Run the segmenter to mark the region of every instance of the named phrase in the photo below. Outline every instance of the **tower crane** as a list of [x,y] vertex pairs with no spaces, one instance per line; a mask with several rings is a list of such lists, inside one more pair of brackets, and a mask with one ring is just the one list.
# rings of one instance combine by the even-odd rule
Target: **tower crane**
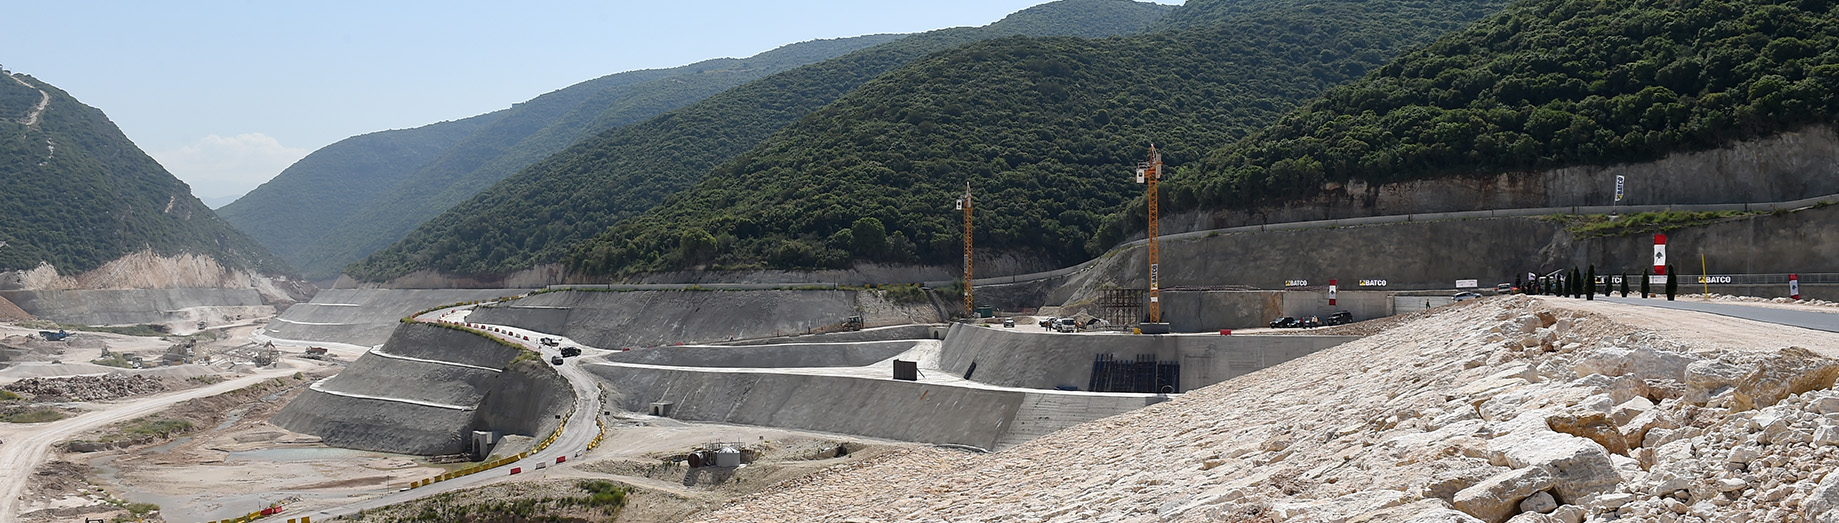
[[1149,273],[1148,278],[1149,286],[1146,297],[1148,313],[1146,323],[1162,324],[1159,297],[1159,228],[1157,187],[1162,169],[1161,153],[1151,144],[1147,161],[1139,164],[1136,173],[1136,182],[1146,184],[1146,195],[1148,216],[1147,233],[1147,249]]

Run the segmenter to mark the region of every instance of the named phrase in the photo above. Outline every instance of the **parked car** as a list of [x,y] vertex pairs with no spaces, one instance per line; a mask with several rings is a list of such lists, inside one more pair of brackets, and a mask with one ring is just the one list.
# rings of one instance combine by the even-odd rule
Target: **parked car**
[[577,347],[564,347],[560,349],[560,354],[564,357],[575,357],[581,355],[581,349]]
[[1015,322],[1013,317],[1006,317],[1003,322],[1003,327],[1007,328],[1011,328],[1015,327]]
[[1338,311],[1330,315],[1324,322],[1327,325],[1341,325],[1353,322],[1351,311],[1342,310],[1344,311]]
[[552,356],[550,362],[554,365],[562,365],[564,361],[562,357],[558,356]]
[[1078,329],[1077,321],[1073,318],[1058,318],[1054,325],[1055,330],[1059,332],[1076,332]]
[[1511,283],[1500,283],[1495,288],[1495,293],[1498,295],[1512,294],[1519,290]]
[[1296,327],[1301,328],[1314,328],[1323,326],[1322,320],[1315,316],[1309,316],[1298,319]]
[[1458,293],[1452,296],[1452,299],[1457,302],[1480,298],[1482,296],[1475,292],[1461,292],[1463,293]]
[[1268,324],[1270,328],[1296,328],[1299,324],[1298,318],[1285,316],[1272,321]]

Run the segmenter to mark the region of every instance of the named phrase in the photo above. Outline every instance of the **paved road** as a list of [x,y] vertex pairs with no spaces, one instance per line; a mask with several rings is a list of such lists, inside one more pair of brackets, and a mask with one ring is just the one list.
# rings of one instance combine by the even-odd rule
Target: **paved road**
[[[315,511],[311,515],[316,520],[352,514],[357,512],[406,502],[443,493],[482,485],[503,478],[515,466],[531,472],[539,465],[556,466],[556,457],[565,456],[571,460],[577,459],[599,433],[595,420],[601,411],[600,392],[595,378],[578,366],[578,358],[571,358],[555,369],[570,383],[576,397],[575,407],[563,432],[547,449],[521,461],[484,472],[431,484],[424,487],[392,493],[352,504]],[[539,332],[491,324],[503,333],[492,333],[494,337],[516,343],[541,354],[545,363],[553,356],[559,356],[559,348],[543,346],[536,341],[543,337],[560,337]],[[419,321],[445,320],[463,322],[467,307],[456,307],[434,311],[417,317]],[[571,341],[565,339],[563,345],[570,345]]]
[[1740,302],[1708,302],[1695,299],[1668,301],[1663,297],[1646,299],[1637,298],[1603,297],[1601,299],[1609,302],[1702,312],[1750,320],[1831,332],[1839,332],[1839,314],[1803,311],[1749,305],[1745,305]]

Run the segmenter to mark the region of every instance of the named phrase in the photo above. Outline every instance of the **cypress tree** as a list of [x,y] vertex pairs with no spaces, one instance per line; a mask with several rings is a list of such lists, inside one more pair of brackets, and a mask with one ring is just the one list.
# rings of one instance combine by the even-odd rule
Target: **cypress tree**
[[1587,300],[1593,300],[1597,287],[1594,264],[1589,264],[1588,270],[1582,283],[1587,286],[1587,290],[1585,294]]
[[1620,286],[1620,294],[1622,298],[1626,298],[1629,295],[1628,276],[1625,270],[1620,276],[1621,285]]
[[1641,295],[1642,299],[1647,299],[1651,297],[1651,269],[1644,267],[1642,275],[1642,279],[1640,283]]
[[1578,298],[1582,293],[1582,287],[1581,274],[1577,268],[1573,267],[1568,278],[1568,296],[1572,298]]
[[1672,265],[1668,264],[1666,267],[1666,276],[1665,289],[1668,301],[1674,301],[1677,290],[1677,278],[1676,271]]

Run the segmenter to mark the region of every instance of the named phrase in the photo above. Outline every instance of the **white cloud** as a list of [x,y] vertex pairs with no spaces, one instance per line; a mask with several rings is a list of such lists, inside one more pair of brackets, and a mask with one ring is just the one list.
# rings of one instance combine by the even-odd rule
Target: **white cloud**
[[193,144],[170,150],[149,153],[170,172],[191,186],[195,195],[203,199],[227,201],[245,193],[278,174],[287,167],[311,152],[307,149],[287,147],[275,139],[260,133],[245,133],[227,137],[212,134],[205,136]]

